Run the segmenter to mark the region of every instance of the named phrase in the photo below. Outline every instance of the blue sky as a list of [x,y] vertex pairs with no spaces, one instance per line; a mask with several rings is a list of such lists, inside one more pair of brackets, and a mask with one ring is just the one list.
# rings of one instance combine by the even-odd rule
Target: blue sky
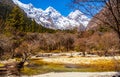
[[69,4],[71,0],[19,0],[22,2],[26,4],[31,3],[36,7],[38,8],[42,8],[44,11],[47,7],[51,6],[61,13],[62,15],[66,16],[72,11],[74,10],[70,9],[71,8],[67,5]]

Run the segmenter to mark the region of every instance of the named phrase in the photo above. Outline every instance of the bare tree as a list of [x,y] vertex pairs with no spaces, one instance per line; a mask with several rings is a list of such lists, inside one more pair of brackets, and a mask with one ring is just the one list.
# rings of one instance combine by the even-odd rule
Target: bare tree
[[94,21],[91,21],[97,24],[98,25],[103,24],[110,28],[116,32],[120,40],[120,0],[72,0],[72,7],[78,9],[84,14],[90,17],[93,17],[94,19]]
[[85,58],[86,55],[86,52],[88,48],[87,47],[87,39],[85,38],[79,38],[81,39],[76,39],[78,40],[74,43],[75,45],[75,50],[82,52],[82,54]]
[[69,36],[65,36],[63,40],[63,46],[65,47],[66,51],[69,51],[74,49],[74,45],[73,47],[74,42],[74,38],[68,35]]

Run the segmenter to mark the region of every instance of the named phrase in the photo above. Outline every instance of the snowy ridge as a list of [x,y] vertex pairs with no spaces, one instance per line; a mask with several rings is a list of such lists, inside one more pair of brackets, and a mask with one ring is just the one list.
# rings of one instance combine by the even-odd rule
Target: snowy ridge
[[39,24],[41,24],[45,27],[55,29],[71,29],[75,27],[79,27],[77,28],[84,30],[87,25],[89,21],[89,18],[88,17],[84,15],[78,10],[75,11],[70,13],[67,17],[62,16],[59,12],[54,9],[54,8],[50,6],[45,10],[40,9],[42,8],[35,8],[31,3],[29,4],[25,4],[21,2],[18,0],[13,0],[14,3],[22,9],[24,10],[28,17],[33,19]]

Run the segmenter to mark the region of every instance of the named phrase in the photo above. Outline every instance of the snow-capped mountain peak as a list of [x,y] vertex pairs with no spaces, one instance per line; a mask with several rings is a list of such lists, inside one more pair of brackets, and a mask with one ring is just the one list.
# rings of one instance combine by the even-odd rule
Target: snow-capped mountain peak
[[84,15],[82,15],[82,14],[79,10],[75,10],[75,11],[70,13],[67,17],[62,16],[57,10],[50,6],[45,10],[44,10],[40,8],[39,9],[34,7],[31,3],[29,4],[25,4],[21,2],[18,0],[14,0],[12,1],[22,9],[24,10],[28,17],[29,17],[33,19],[39,24],[41,24],[45,27],[55,29],[71,29],[75,27],[81,28],[79,27],[85,28],[83,27],[87,26],[87,24],[89,20],[87,21],[88,18]]
[[57,12],[53,7],[49,6],[45,11],[47,12],[51,12],[49,11],[53,12]]
[[75,10],[75,11],[70,13],[68,16],[68,17],[72,19],[76,19],[78,17],[82,15],[82,14],[79,10]]
[[29,8],[34,8],[34,6],[30,3],[28,4]]
[[61,14],[57,11],[55,11],[57,10],[52,7],[50,5],[44,12],[50,16],[54,18],[61,16]]
[[79,10],[75,10],[75,11],[70,13],[68,16],[69,19],[71,19],[75,20],[80,23],[82,24],[86,27],[90,19],[81,12]]

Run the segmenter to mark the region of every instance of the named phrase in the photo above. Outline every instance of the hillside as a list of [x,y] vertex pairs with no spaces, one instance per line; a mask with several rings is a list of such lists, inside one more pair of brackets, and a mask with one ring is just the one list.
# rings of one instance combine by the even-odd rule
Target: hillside
[[120,12],[119,14],[120,10],[120,6],[119,8],[120,4],[119,5],[120,2],[116,0],[110,0],[107,2],[106,0],[105,4],[107,5],[104,5],[102,9],[99,11],[101,12],[99,12],[95,15],[94,15],[88,24],[87,29],[88,30],[93,29],[97,29],[102,26],[102,27],[106,27],[111,29],[117,33],[119,38],[120,38],[120,29],[119,25],[120,27],[119,23],[120,25],[119,19],[120,21]]
[[[106,9],[103,9],[98,13],[90,20],[90,22],[88,23],[87,30],[94,29],[94,30],[100,27],[100,26],[104,25],[103,22],[102,22],[103,20],[106,20],[106,17],[104,16],[104,14],[107,10]],[[102,21],[101,21],[102,20]]]

